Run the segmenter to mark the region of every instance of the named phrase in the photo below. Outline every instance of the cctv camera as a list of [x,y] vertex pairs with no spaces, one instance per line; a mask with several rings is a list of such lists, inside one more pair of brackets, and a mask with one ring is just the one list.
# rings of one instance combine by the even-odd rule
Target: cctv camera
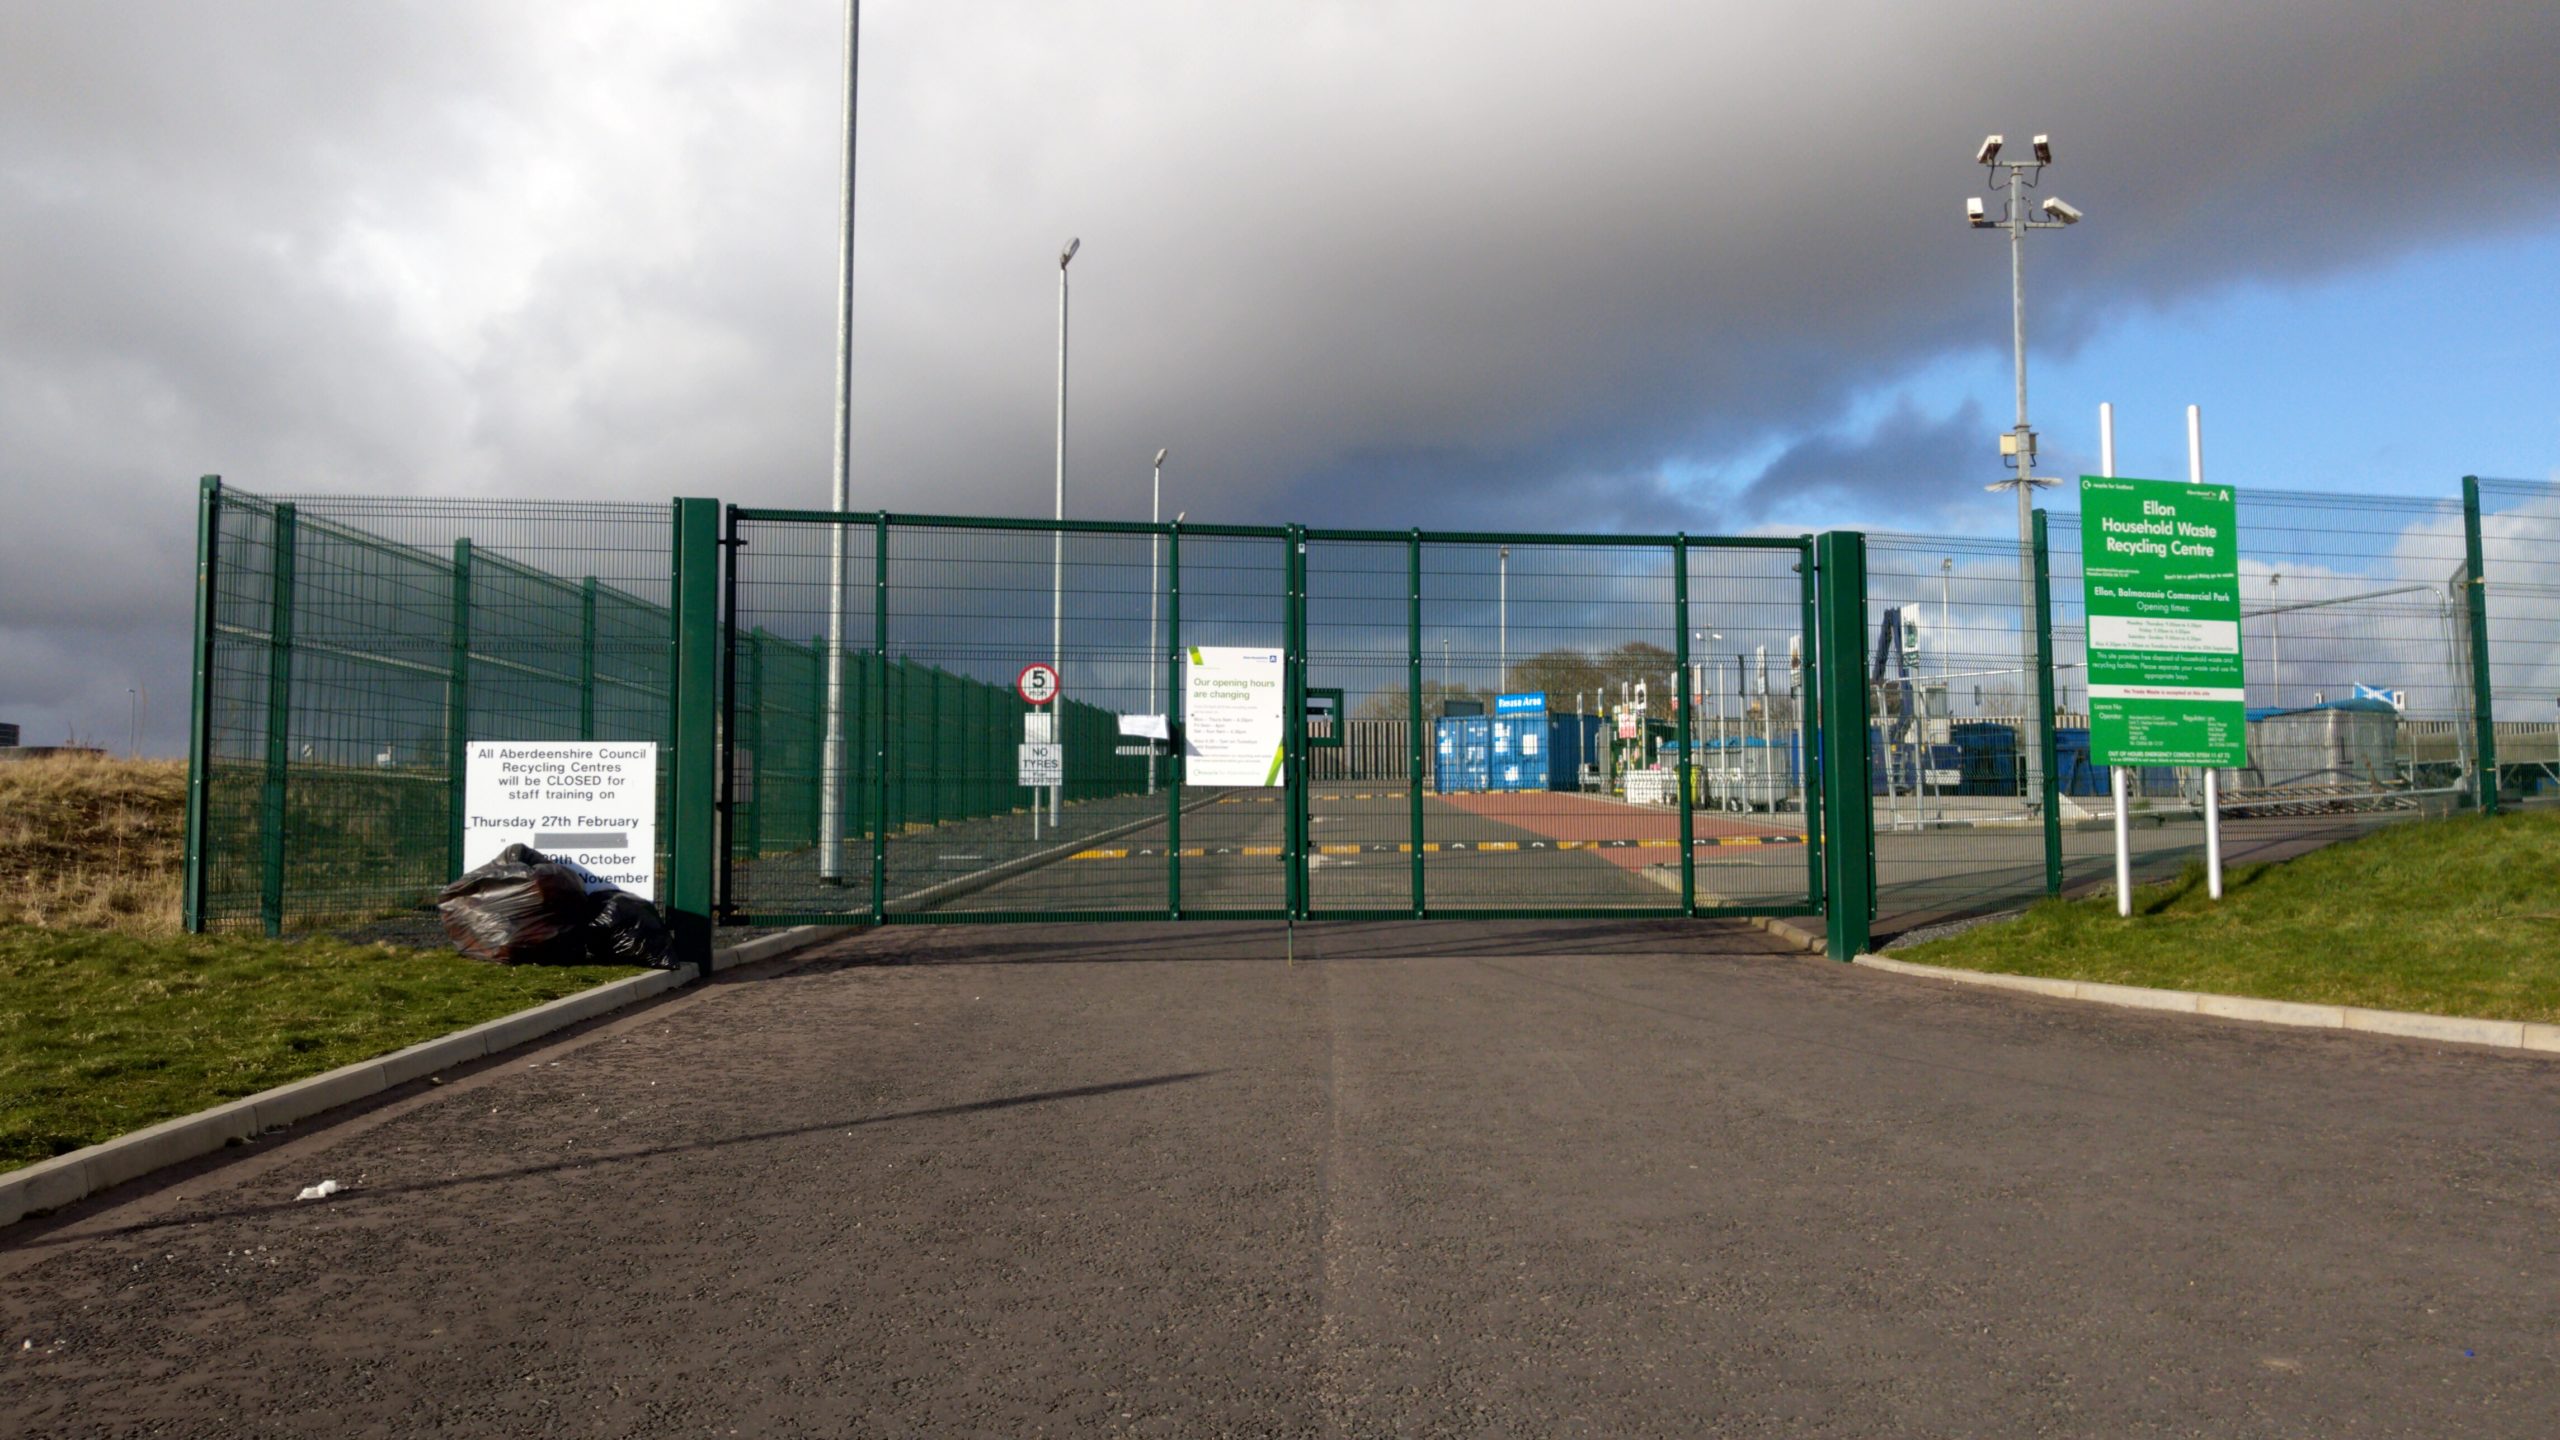
[[1966,203],[1967,217],[1971,225],[1977,228],[1988,227],[1991,223],[1986,216],[1984,200],[1979,197],[1972,197]]
[[2033,137],[2032,148],[2036,161],[2040,164],[2050,164],[2053,160],[2053,152],[2048,136],[2040,134]]
[[2084,217],[2082,212],[2065,201],[2058,198],[2046,198],[2041,207],[2047,215],[2065,225],[2076,224]]
[[1988,166],[1995,162],[2003,144],[2003,136],[1994,134],[1986,137],[1977,153],[1976,163]]

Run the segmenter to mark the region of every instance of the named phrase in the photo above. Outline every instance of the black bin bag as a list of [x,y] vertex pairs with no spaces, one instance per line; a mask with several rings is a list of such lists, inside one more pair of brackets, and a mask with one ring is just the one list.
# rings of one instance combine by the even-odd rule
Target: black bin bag
[[482,959],[510,963],[581,963],[587,957],[586,929],[598,911],[601,897],[590,890],[593,877],[580,868],[553,861],[527,845],[511,845],[490,861],[458,878],[440,892],[438,910],[445,931],[463,953]]
[[603,895],[585,931],[587,953],[593,963],[638,965],[669,969],[670,934],[656,906],[636,895],[617,889]]

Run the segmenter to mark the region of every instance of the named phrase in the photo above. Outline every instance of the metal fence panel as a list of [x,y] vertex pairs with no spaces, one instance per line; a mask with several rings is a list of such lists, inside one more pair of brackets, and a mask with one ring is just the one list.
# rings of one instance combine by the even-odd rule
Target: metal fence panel
[[2560,483],[2483,479],[2478,484],[2485,599],[2485,649],[2491,678],[2488,687],[2495,725],[2496,760],[2510,787],[2541,795],[2560,793]]
[[200,905],[190,924],[210,929],[257,923],[273,933],[316,925],[374,925],[391,934],[426,931],[425,906],[456,871],[465,745],[471,740],[640,739],[661,744],[660,870],[665,873],[669,726],[669,507],[658,505],[261,496],[223,487],[209,493],[214,516],[201,753],[205,812],[195,857]]

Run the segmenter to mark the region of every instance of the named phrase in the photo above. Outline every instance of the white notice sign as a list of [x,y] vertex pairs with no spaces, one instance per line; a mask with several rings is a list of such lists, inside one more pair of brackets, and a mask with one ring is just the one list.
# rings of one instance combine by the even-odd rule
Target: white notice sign
[[463,866],[467,870],[488,862],[509,845],[523,843],[549,857],[571,862],[622,889],[654,902],[657,745],[653,742],[475,742],[467,753]]
[[1063,784],[1063,744],[1047,742],[1026,742],[1018,745],[1018,783],[1024,787],[1045,788]]
[[1282,653],[1275,649],[1194,646],[1188,650],[1183,728],[1186,784],[1196,787],[1273,787],[1282,784],[1284,693]]

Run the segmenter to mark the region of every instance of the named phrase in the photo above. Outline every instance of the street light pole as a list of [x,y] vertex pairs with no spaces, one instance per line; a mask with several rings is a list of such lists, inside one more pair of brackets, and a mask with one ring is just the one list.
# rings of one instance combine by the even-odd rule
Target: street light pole
[[[2034,475],[2036,439],[2028,418],[2026,339],[2023,290],[2024,239],[2028,230],[2065,228],[2084,218],[2081,211],[2056,197],[2049,197],[2036,208],[2046,219],[2032,219],[2023,191],[2039,183],[2042,169],[2054,160],[2049,137],[2038,134],[2032,141],[2032,159],[2000,161],[2003,136],[1987,136],[1977,153],[1977,164],[2007,171],[2005,213],[1997,222],[1989,217],[1979,196],[1968,202],[1968,220],[1975,229],[2006,229],[2011,248],[2015,425],[2001,440],[2002,453],[2014,460],[2017,475],[1987,488],[2015,488],[2019,529],[2020,599],[2022,643],[2021,710],[2033,712],[2044,639],[2035,622],[2032,525],[2033,488],[2054,483]],[[2032,806],[2041,794],[2041,744],[2035,737],[2021,735],[2025,796]],[[2053,724],[2051,715],[2038,719],[2039,733]]]
[[[832,507],[839,517],[849,510],[850,407],[856,186],[859,0],[847,0],[844,51],[843,179],[840,200],[840,249]],[[821,770],[819,873],[822,884],[842,884],[844,877],[843,787],[845,754],[844,677],[846,634],[846,525],[840,518],[829,526],[829,612],[825,683],[827,688]]]
[[[1160,559],[1161,536],[1151,529],[1150,608],[1148,657],[1147,662],[1149,693],[1148,714],[1160,714],[1157,704],[1161,652],[1158,645],[1158,607],[1162,586]],[[1150,525],[1160,525],[1161,477],[1169,447],[1161,447],[1154,457]],[[1158,759],[1151,753],[1148,770],[1148,794],[1156,792]]]
[[[1053,521],[1052,669],[1063,678],[1062,630],[1063,497],[1066,468],[1068,376],[1068,266],[1080,247],[1080,239],[1071,238],[1059,254],[1058,388],[1056,414],[1056,458]],[[1061,786],[1050,786],[1050,818],[1053,831],[1059,822]],[[1050,733],[1053,743],[1061,739],[1055,727]],[[1053,704],[1050,711],[1054,727],[1057,707]]]

